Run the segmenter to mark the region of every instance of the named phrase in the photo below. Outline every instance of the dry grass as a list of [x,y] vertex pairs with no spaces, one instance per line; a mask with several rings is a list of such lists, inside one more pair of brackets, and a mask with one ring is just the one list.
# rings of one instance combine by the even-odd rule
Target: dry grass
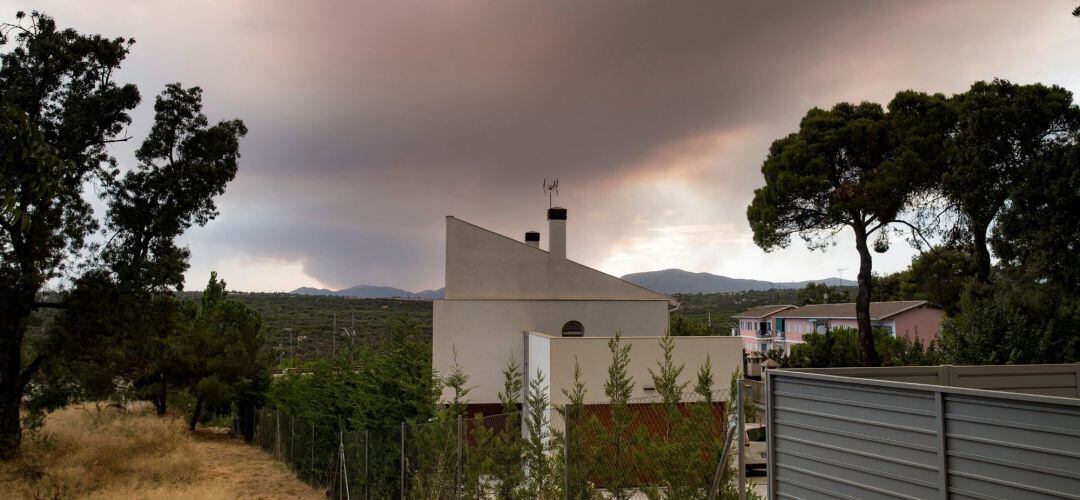
[[39,435],[25,440],[22,457],[15,461],[0,464],[0,496],[15,498],[66,498],[153,499],[180,498],[203,499],[261,498],[326,498],[321,493],[299,481],[287,468],[256,448],[233,439],[188,433],[179,419],[158,417],[148,412],[133,413],[105,406],[91,404],[61,410],[50,415]]

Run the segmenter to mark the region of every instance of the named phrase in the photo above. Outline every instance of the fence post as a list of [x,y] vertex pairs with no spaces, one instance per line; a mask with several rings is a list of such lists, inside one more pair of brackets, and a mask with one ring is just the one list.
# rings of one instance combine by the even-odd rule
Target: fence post
[[941,391],[935,391],[937,439],[939,476],[939,498],[944,500],[948,498],[948,481],[946,429],[944,395]]
[[563,472],[564,490],[564,499],[569,500],[570,496],[570,480],[569,476],[570,464],[570,443],[571,421],[571,415],[572,409],[568,404],[564,408],[564,468]]
[[406,492],[405,486],[406,482],[405,477],[405,421],[402,421],[401,425],[400,444],[400,498],[404,500]]
[[744,419],[745,421],[744,402],[744,384],[741,378],[737,384],[737,420],[738,443],[735,448],[737,451],[738,461],[738,490],[739,500],[745,500],[746,496],[746,491],[745,444],[743,441],[745,438]]
[[365,499],[370,500],[370,485],[369,464],[368,460],[369,454],[369,430],[365,428],[364,433],[364,487]]
[[708,500],[715,500],[722,485],[723,474],[726,468],[726,462],[728,455],[733,443],[732,439],[736,430],[736,426],[733,424],[727,426],[724,443],[708,496]]
[[459,414],[457,417],[457,458],[455,484],[455,498],[461,499],[462,495],[462,477],[463,471],[462,467],[463,439],[463,416]]
[[342,467],[342,483],[344,490],[346,500],[351,500],[349,490],[346,458],[342,432],[339,428],[339,444],[340,456]]
[[280,415],[280,411],[276,411],[275,414],[276,425],[275,438],[275,458],[280,460],[282,456],[281,436]]

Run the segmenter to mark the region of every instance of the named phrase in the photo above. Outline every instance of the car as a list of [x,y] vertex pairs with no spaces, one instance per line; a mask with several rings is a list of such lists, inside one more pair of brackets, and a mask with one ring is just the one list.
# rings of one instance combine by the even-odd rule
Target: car
[[763,423],[746,423],[744,426],[743,447],[744,459],[744,464],[747,470],[758,468],[763,468],[767,466],[767,441],[766,429]]

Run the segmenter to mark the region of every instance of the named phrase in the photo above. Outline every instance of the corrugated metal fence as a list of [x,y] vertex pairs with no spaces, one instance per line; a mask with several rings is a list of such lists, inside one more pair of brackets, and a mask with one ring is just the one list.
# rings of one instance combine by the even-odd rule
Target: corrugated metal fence
[[[919,367],[930,380],[1028,392],[1027,394],[865,378],[857,371],[873,372],[867,376],[897,375],[916,376],[914,368],[883,375],[880,369],[840,369],[811,371],[769,370],[766,374],[765,402],[769,432],[769,498],[1080,498],[1080,401],[1076,398],[1076,365],[1044,365],[1040,376],[1038,367]],[[1043,394],[1072,394],[1072,398],[1038,395]]]

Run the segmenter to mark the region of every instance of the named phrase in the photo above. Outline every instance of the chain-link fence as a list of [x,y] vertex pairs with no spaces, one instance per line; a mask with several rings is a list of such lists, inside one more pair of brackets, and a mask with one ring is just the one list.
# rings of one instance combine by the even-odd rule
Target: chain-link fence
[[[291,466],[305,482],[327,490],[331,498],[488,499],[624,499],[637,498],[708,499],[715,484],[717,498],[737,498],[734,452],[723,454],[731,418],[723,402],[693,396],[676,403],[666,403],[657,398],[634,400],[624,405],[574,405],[528,408],[524,411],[466,417],[444,410],[430,422],[401,425],[400,429],[375,433],[363,430],[350,430],[269,410],[259,411],[256,420],[254,443]],[[741,452],[743,444],[740,439],[733,446]]]

